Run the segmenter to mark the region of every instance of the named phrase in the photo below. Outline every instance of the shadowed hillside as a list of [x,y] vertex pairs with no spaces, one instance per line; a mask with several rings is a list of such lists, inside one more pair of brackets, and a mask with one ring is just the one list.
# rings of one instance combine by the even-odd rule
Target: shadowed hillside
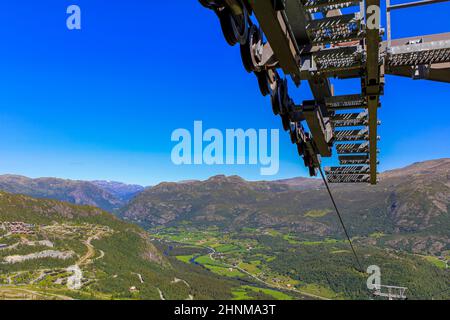
[[69,202],[74,204],[89,205],[98,207],[108,211],[114,211],[125,205],[128,200],[141,191],[144,187],[101,181],[90,182],[86,181],[79,181],[51,178],[45,178],[31,179],[23,176],[11,175],[4,175],[0,177],[0,190],[17,194],[23,194],[38,198],[46,198]]

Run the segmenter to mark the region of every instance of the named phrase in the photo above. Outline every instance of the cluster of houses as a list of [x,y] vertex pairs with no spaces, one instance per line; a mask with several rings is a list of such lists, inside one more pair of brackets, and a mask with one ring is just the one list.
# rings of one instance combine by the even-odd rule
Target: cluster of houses
[[17,234],[30,235],[34,234],[35,225],[22,222],[3,222],[2,225],[2,229],[11,234]]

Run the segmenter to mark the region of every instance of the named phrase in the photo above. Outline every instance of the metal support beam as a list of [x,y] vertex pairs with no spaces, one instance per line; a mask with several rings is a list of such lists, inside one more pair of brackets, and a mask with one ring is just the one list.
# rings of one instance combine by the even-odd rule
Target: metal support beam
[[[306,27],[308,22],[313,19],[311,13],[308,13],[303,4],[302,1],[296,0],[286,0],[286,11],[285,9],[286,16],[293,33],[298,46],[300,47],[300,53],[301,55],[307,52],[312,52],[321,50],[321,47],[317,46],[312,46]],[[332,86],[329,80],[326,76],[316,76],[312,77],[307,71],[306,76],[302,77],[302,80],[308,80],[308,82],[314,97],[317,101],[322,102],[324,98],[332,96]],[[309,66],[313,61],[310,56],[308,63]],[[300,62],[300,66],[305,64]]]
[[386,21],[387,35],[388,47],[392,46],[391,45],[392,38],[391,19],[391,13],[389,9],[390,7],[390,0],[386,0]]
[[303,105],[303,113],[306,119],[307,123],[312,135],[317,149],[321,156],[328,157],[332,156],[330,145],[333,135],[333,131],[329,121],[325,121],[323,117],[319,106],[314,101],[305,101]]
[[391,5],[391,0],[386,0],[386,19],[387,33],[387,37],[388,47],[392,46],[391,45],[392,37],[391,16],[391,11],[395,10],[415,7],[434,4],[438,3],[449,2],[450,0],[424,0],[412,2],[393,5]]
[[387,42],[382,43],[381,49],[386,57],[385,65],[387,74],[408,77],[415,79],[422,79],[450,83],[450,33],[443,33],[433,35],[421,36],[392,40],[391,45]]
[[[380,26],[368,26],[367,23],[371,17],[367,15],[380,15],[380,9],[373,11],[368,8],[380,8],[380,0],[366,0],[365,7],[366,15],[366,50],[367,54],[366,63],[366,76],[363,82],[363,91],[367,100],[367,105],[369,112],[369,144],[370,166],[370,184],[377,184],[377,139],[378,115],[379,98],[382,88],[380,61],[380,52],[379,48],[381,39],[380,34]],[[375,21],[380,21],[381,16],[377,16]]]
[[273,5],[273,0],[258,0],[256,1],[249,1],[252,7],[255,15],[264,33],[265,34],[278,61],[285,74],[289,74],[295,79],[300,80],[300,70],[298,66],[300,59],[299,50],[296,42],[293,36],[286,18],[284,11],[276,11]]

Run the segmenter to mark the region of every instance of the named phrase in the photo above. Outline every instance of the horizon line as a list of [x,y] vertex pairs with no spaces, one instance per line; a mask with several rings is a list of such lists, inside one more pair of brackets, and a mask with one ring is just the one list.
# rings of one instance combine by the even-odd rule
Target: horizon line
[[[92,183],[97,182],[120,183],[129,186],[137,186],[145,188],[156,186],[163,183],[176,183],[199,182],[206,181],[212,178],[221,176],[230,177],[238,177],[246,181],[251,182],[265,182],[284,181],[299,178],[309,179],[313,180],[320,179],[317,177],[310,177],[301,175],[288,178],[268,179],[248,179],[236,174],[227,175],[225,174],[218,174],[212,175],[205,179],[185,179],[173,181],[166,180],[158,182],[152,185],[144,185],[137,183],[131,183],[119,181],[108,179],[73,179],[61,177],[51,176],[46,176],[34,177],[16,173],[6,173],[0,174],[0,178],[3,177],[17,177],[29,179],[33,180],[44,179],[54,179],[75,182],[88,182]],[[383,171],[382,170],[381,174],[397,170],[404,169],[413,165],[422,163],[440,161],[446,160],[450,160],[447,156],[442,158],[439,158],[421,161],[417,161],[410,163],[406,165]]]

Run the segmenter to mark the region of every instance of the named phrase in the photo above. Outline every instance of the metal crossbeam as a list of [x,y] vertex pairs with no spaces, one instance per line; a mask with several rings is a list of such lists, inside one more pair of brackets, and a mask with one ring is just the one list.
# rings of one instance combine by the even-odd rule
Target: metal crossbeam
[[341,127],[360,126],[364,126],[368,124],[368,113],[369,112],[366,111],[359,113],[354,113],[336,114],[330,118],[331,122],[334,127]]

